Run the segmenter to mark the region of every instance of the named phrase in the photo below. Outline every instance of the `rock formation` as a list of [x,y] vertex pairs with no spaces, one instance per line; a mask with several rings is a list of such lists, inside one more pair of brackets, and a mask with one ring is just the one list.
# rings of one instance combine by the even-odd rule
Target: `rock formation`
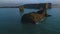
[[45,6],[40,7],[40,10],[36,12],[34,12],[28,13],[23,15],[21,19],[22,23],[26,23],[24,24],[28,23],[32,23],[35,24],[39,21],[43,19],[44,17],[51,16],[49,15],[48,15],[46,10],[48,9],[48,3],[47,3],[45,4],[43,5]]
[[45,10],[39,10],[39,11],[26,14],[23,15],[21,19],[22,23],[33,23],[34,24],[39,21],[45,17]]

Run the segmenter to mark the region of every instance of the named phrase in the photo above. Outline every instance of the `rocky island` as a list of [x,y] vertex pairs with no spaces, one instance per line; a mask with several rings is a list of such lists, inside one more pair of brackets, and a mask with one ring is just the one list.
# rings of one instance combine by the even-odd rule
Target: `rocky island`
[[45,4],[40,4],[42,5],[38,4],[37,5],[35,4],[32,5],[34,6],[30,5],[25,6],[24,4],[24,8],[37,9],[41,9],[36,12],[34,12],[28,13],[23,15],[21,19],[22,23],[26,23],[24,24],[29,23],[37,24],[38,21],[40,20],[40,21],[46,17],[51,15],[48,15],[46,10],[50,9],[52,7],[47,3]]

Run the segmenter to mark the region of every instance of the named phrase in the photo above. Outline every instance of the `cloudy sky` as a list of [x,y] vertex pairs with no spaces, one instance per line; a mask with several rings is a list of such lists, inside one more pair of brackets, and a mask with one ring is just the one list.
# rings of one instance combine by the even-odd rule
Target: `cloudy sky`
[[55,3],[56,1],[56,3],[59,2],[60,2],[60,0],[0,0],[1,3],[34,3],[45,2],[50,2]]
[[9,5],[13,4],[11,5],[15,5],[18,4],[16,5],[20,4],[18,5],[22,4],[33,3],[39,3],[50,2],[54,4],[59,4],[60,2],[60,0],[0,0],[0,5],[5,5],[3,4],[8,5],[9,3]]

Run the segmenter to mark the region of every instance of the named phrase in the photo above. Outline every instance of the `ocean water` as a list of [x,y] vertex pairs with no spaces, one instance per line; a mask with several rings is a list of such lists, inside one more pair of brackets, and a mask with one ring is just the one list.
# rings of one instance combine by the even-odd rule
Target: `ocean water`
[[18,8],[0,8],[0,34],[60,34],[60,8],[53,8],[49,10],[46,10],[49,12],[47,13],[51,15],[51,16],[46,18],[44,21],[38,24],[22,24],[20,20],[21,20],[21,16],[26,13],[34,11],[37,11],[39,9],[26,9],[25,8],[24,13],[21,13]]

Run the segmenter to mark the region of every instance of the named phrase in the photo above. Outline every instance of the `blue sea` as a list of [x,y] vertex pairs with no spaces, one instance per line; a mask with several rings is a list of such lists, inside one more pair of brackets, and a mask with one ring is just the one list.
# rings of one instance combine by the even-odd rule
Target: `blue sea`
[[49,15],[50,15],[52,16],[48,17],[42,22],[38,24],[33,25],[35,24],[22,24],[20,20],[21,20],[21,16],[26,13],[28,13],[34,11],[34,12],[38,10],[39,9],[24,9],[24,12],[22,14],[19,10],[19,8],[0,8],[0,34],[60,34],[60,8],[53,8],[49,10],[47,10]]

